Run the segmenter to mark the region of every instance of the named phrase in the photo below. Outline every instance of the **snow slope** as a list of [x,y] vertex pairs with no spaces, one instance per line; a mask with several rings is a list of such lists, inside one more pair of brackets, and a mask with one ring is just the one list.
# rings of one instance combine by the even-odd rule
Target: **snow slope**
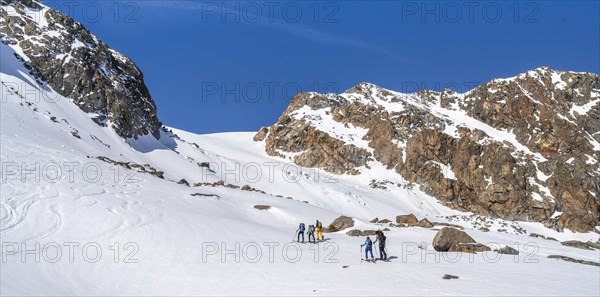
[[[280,295],[594,295],[600,295],[598,267],[547,259],[551,253],[599,263],[598,250],[584,250],[564,246],[557,242],[517,234],[515,226],[559,239],[598,240],[598,234],[557,233],[537,223],[491,221],[494,227],[487,233],[477,230],[477,216],[448,209],[375,163],[361,176],[335,176],[313,169],[302,168],[265,154],[263,144],[252,141],[253,133],[234,133],[199,135],[175,129],[164,131],[160,141],[151,137],[123,140],[111,128],[98,126],[68,98],[61,97],[47,86],[36,82],[14,56],[12,47],[1,44],[0,78],[2,87],[0,146],[2,177],[0,193],[0,231],[2,251],[0,292],[5,295],[207,295],[237,294]],[[375,217],[393,219],[396,215],[409,213],[437,222],[460,224],[479,242],[495,246],[515,246],[522,252],[518,257],[490,253],[474,255],[435,252],[430,245],[436,230],[420,228],[392,228],[387,234],[389,254],[395,258],[389,263],[361,263],[359,246],[365,238],[346,236],[345,231],[326,235],[328,240],[317,245],[291,243],[298,222],[313,223],[317,218],[327,224],[340,215],[353,216],[360,230],[387,228],[368,222]],[[100,155],[116,161],[149,165],[164,172],[164,179],[99,160]],[[182,179],[191,183],[212,183],[223,180],[225,184],[248,185],[264,193],[220,186],[189,187],[176,182]],[[368,186],[374,180],[387,183],[388,189],[375,189]],[[459,280],[441,280],[445,273],[459,275]],[[254,209],[257,204],[272,206],[269,210]],[[223,250],[235,250],[238,243],[238,251],[227,254]],[[211,170],[201,165],[207,161]],[[509,233],[496,232],[501,227]]]

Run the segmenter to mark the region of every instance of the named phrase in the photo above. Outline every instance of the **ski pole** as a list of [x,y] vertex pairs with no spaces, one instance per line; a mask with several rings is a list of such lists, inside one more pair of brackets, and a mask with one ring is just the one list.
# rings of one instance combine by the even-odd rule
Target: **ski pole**
[[362,255],[362,244],[360,247],[360,252],[361,262],[363,260]]
[[291,241],[295,241],[296,240],[296,236],[299,230],[300,229],[297,229],[294,234],[293,240]]

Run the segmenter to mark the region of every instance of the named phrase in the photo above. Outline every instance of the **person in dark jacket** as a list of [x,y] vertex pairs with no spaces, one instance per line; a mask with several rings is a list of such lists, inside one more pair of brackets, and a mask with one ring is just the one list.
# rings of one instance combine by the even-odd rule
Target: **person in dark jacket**
[[381,260],[387,260],[387,254],[385,250],[386,238],[382,231],[377,231],[376,234],[376,239],[374,243],[379,243],[380,259]]
[[[316,243],[315,236],[315,229],[314,225],[309,225],[309,228],[307,234],[308,234],[308,238],[309,242]],[[311,240],[312,237],[312,242]]]

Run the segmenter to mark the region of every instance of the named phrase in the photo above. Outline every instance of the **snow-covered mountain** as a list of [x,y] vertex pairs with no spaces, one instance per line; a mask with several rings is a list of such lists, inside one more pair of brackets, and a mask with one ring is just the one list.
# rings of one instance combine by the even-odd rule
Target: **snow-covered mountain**
[[425,90],[412,94],[397,93],[365,82],[341,94],[304,93],[297,95],[275,125],[261,129],[254,140],[265,141],[269,155],[287,158],[302,166],[323,168],[334,173],[365,174],[373,163],[382,164],[388,169],[396,172],[409,182],[418,184],[426,193],[436,197],[450,207],[505,219],[538,221],[555,230],[566,228],[578,231],[591,231],[599,224],[600,200],[600,75],[556,70],[544,67],[507,79],[497,79],[462,94],[447,90],[440,92]]
[[[386,159],[389,128],[364,125],[340,117],[341,100],[381,100],[379,95],[358,96],[358,91],[386,91],[371,85],[361,85],[342,95],[300,94],[298,98],[315,99],[312,105],[295,100],[279,123],[255,137],[254,133],[231,133],[199,135],[160,125],[140,72],[134,64],[86,31],[81,25],[35,1],[1,1],[0,82],[0,155],[1,159],[0,208],[0,237],[2,244],[0,268],[0,291],[5,295],[194,295],[253,294],[278,295],[467,295],[484,294],[513,295],[598,295],[598,232],[576,233],[567,228],[560,232],[538,223],[480,215],[454,208],[428,189],[427,179],[409,179],[390,162],[413,159],[409,153]],[[475,254],[435,251],[432,242],[438,230],[449,225],[462,229],[477,241],[494,249],[509,245],[521,252],[518,256],[487,252]],[[461,127],[474,123],[489,136],[482,135],[480,142],[505,139],[523,153],[524,164],[534,164],[546,173],[536,158],[552,158],[536,149],[500,128],[489,128],[472,116],[453,119],[454,126],[435,127],[447,132],[464,133]],[[318,218],[327,226],[342,214],[352,218],[353,227],[325,235],[328,240],[314,245],[290,242],[300,221],[311,225]],[[359,247],[365,238],[347,235],[348,230],[368,231],[386,229],[388,253],[393,257],[391,262],[362,263]],[[400,108],[430,110],[437,117],[458,109],[433,107],[436,99],[395,103],[392,97],[376,104],[386,106],[390,115]],[[287,130],[292,127],[285,119],[307,124],[297,129],[309,142],[303,150],[283,149],[292,143],[285,137],[276,137],[278,129]],[[456,164],[437,159],[429,162],[449,180],[463,178]],[[354,115],[362,108],[373,105],[373,119],[382,109],[374,105],[353,103],[343,115]],[[53,44],[78,44],[77,40],[85,44],[47,53]],[[390,141],[400,148],[411,152],[412,142]],[[314,146],[319,142],[327,154],[321,158]],[[442,280],[444,273],[460,276],[458,280]],[[583,143],[581,150],[597,160],[597,151],[588,152]],[[60,81],[60,77],[77,73],[77,79]],[[598,108],[579,100],[580,109]],[[399,216],[414,214],[419,223]],[[57,62],[75,69],[65,73]],[[579,164],[582,155],[567,163]],[[561,197],[548,185],[555,200]],[[419,123],[416,118],[407,117],[405,121]],[[45,59],[33,53],[46,53]],[[294,164],[287,158],[297,156]],[[332,99],[321,103],[320,97]]]

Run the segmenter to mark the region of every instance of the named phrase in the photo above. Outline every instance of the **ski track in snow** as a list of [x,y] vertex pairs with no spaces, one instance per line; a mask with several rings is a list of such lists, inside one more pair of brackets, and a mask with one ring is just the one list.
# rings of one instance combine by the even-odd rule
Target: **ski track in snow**
[[[34,187],[12,180],[18,185],[13,185],[10,179],[7,184],[3,185],[0,203],[0,234],[4,235],[13,232],[18,232],[21,225],[28,220],[39,222],[41,231],[22,239],[23,242],[39,241],[60,231],[63,224],[63,215],[60,209],[64,206],[81,205],[87,207],[98,207],[115,200],[119,200],[119,204],[114,204],[106,207],[106,213],[110,215],[116,223],[105,231],[101,232],[98,236],[111,238],[136,229],[164,221],[165,215],[155,207],[132,197],[139,194],[140,186],[136,184],[132,185],[127,184],[110,187],[105,184],[98,185],[80,184],[68,187],[69,192],[58,193],[47,185]],[[29,211],[36,206],[47,211],[37,212],[34,218]],[[27,193],[35,193],[33,196]]]
[[0,232],[4,233],[9,232],[13,230],[18,226],[24,222],[28,214],[30,207],[38,201],[34,198],[40,195],[36,194],[33,198],[31,198],[21,201],[15,198],[10,198],[3,204],[8,211],[9,216],[7,222],[2,224],[2,228],[0,228]]
[[56,233],[61,228],[63,220],[63,216],[57,209],[57,205],[53,204],[48,208],[50,212],[54,217],[53,222],[49,228],[38,233],[31,237],[23,239],[24,242],[35,241],[39,241]]

